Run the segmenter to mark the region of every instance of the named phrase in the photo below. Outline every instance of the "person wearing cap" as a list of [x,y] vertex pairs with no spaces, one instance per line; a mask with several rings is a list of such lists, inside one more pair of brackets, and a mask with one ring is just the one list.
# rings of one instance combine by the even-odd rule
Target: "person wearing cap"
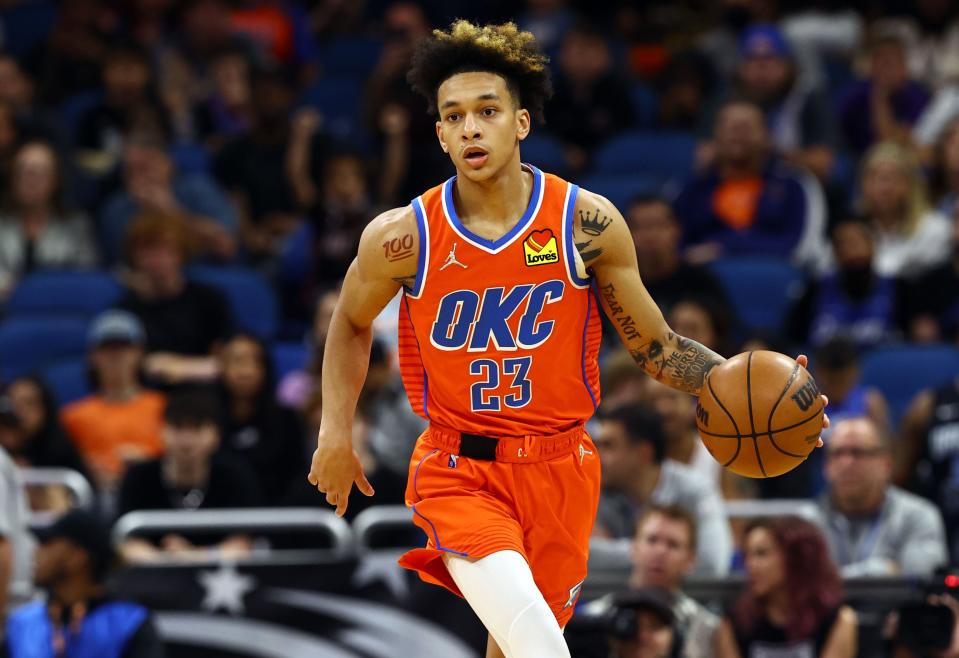
[[619,593],[614,597],[609,632],[610,658],[680,658],[681,639],[675,627],[676,619],[673,611],[674,597],[668,590],[656,587],[643,587]]
[[[35,543],[28,527],[26,495],[17,468],[5,450],[0,446],[0,638],[2,638],[2,621],[9,610],[14,606],[27,601],[32,593],[32,568]],[[5,424],[11,422],[12,413],[2,413],[0,419]]]
[[126,311],[109,309],[95,318],[88,333],[90,377],[95,389],[92,394],[68,405],[61,412],[62,424],[87,463],[101,489],[113,490],[129,463],[155,457],[162,453],[163,445],[160,434],[165,397],[160,393],[145,389],[140,382],[140,371],[144,356],[145,332],[137,317]]
[[73,510],[39,533],[41,542],[36,554],[35,584],[46,592],[45,600],[29,603],[14,610],[7,621],[4,643],[0,649],[0,658],[55,658],[61,656],[97,656],[123,658],[163,658],[164,650],[150,611],[141,605],[113,597],[105,583],[115,560],[108,529],[93,515],[83,510]]

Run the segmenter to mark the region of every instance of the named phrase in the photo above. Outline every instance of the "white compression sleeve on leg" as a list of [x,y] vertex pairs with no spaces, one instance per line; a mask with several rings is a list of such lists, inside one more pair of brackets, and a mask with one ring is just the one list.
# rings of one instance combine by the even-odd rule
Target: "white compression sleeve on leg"
[[444,561],[450,574],[470,605],[508,658],[570,658],[570,654],[561,630],[556,619],[535,583],[529,566],[523,556],[514,551],[500,551],[477,560],[473,560],[448,554],[444,555]]

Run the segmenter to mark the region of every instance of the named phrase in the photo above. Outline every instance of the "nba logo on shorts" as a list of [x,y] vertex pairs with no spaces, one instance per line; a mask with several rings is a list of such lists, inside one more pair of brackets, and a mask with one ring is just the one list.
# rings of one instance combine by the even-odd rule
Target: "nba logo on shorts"
[[456,468],[459,456],[457,455],[452,455],[452,453],[449,457],[448,464],[448,468]]
[[555,263],[559,261],[556,239],[553,233],[550,229],[544,229],[531,232],[526,238],[523,243],[525,258],[525,264],[528,266],[534,266]]

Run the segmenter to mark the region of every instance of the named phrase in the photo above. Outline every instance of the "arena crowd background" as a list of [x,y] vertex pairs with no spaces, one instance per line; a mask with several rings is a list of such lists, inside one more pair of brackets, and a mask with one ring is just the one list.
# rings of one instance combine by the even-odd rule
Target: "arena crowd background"
[[[942,570],[959,559],[959,8],[948,0],[836,2],[741,0],[655,2],[296,0],[2,0],[0,15],[0,447],[24,470],[33,527],[46,526],[72,506],[86,507],[114,527],[117,592],[152,606],[169,655],[473,656],[484,635],[463,605],[391,567],[401,547],[417,542],[401,511],[408,456],[423,423],[408,407],[395,364],[395,307],[382,315],[353,436],[378,495],[352,497],[346,524],[338,524],[305,480],[319,420],[322,345],[338,289],[367,221],[453,175],[423,102],[404,82],[415,43],[458,16],[479,22],[511,20],[532,31],[550,56],[556,94],[521,149],[523,160],[609,197],[630,221],[643,278],[675,330],[728,356],[756,347],[809,356],[835,425],[844,418],[868,417],[881,441],[829,456],[829,443],[789,477],[753,482],[721,472],[696,439],[692,402],[647,381],[608,332],[603,353],[604,409],[631,403],[657,412],[668,444],[663,465],[634,444],[618,446],[600,514],[593,571],[583,601],[627,586],[636,516],[648,503],[685,503],[661,491],[644,500],[632,485],[637,475],[688,467],[699,485],[689,511],[699,520],[698,560],[687,590],[718,611],[735,601],[743,581],[742,531],[749,517],[795,513],[821,523],[859,616],[860,656],[880,656],[888,612],[959,582]],[[829,460],[879,477],[857,486],[915,492],[894,516],[837,518]],[[29,596],[31,577],[15,567],[9,607]],[[8,513],[0,529],[9,543],[25,542]],[[919,537],[933,545],[907,557],[905,543]]]

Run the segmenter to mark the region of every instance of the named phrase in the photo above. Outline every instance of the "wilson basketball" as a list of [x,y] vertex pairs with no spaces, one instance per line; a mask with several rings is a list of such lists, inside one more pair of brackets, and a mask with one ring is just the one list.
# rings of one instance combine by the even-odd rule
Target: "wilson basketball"
[[740,475],[756,478],[774,477],[788,472],[803,462],[816,445],[822,429],[824,406],[818,389],[811,375],[793,359],[785,355],[769,351],[755,351],[737,355],[711,370],[707,377],[696,409],[698,429],[706,448],[721,465]]

